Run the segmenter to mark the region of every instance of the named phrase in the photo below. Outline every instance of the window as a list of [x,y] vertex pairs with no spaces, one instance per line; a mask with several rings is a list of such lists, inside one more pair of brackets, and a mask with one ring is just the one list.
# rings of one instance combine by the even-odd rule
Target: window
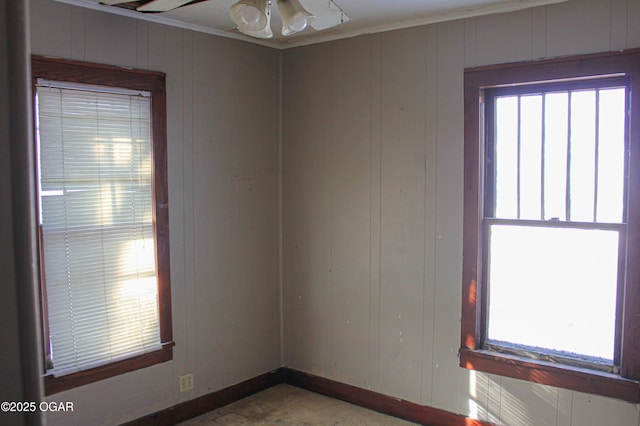
[[464,212],[463,295],[460,363],[463,367],[635,402],[640,401],[640,268],[635,260],[640,254],[640,96],[631,96],[640,92],[640,50],[469,69],[465,71],[465,189]]
[[164,74],[36,57],[32,61],[35,100],[39,243],[45,353],[45,388],[49,394],[172,359],[172,348],[167,197],[165,84]]

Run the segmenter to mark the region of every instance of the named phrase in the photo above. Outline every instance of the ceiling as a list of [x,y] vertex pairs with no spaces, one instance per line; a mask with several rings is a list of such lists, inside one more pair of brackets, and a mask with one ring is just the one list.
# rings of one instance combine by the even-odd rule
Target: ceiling
[[[273,13],[271,24],[274,34],[273,39],[257,39],[246,36],[237,31],[229,16],[229,8],[238,0],[208,0],[163,13],[145,14],[112,6],[101,5],[99,0],[56,0],[61,2],[103,11],[166,24],[230,38],[234,38],[281,49],[351,37],[363,34],[380,32],[467,17],[518,10],[541,5],[561,2],[567,0],[333,0],[350,18],[348,22],[319,32],[309,28],[299,33],[286,37],[280,35],[281,22],[277,12]],[[303,5],[308,1],[320,0],[299,0]]]

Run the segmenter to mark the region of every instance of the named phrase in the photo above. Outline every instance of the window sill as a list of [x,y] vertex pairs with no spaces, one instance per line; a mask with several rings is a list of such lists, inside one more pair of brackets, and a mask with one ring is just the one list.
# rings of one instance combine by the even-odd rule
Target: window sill
[[58,377],[54,376],[44,376],[45,395],[50,395],[84,385],[102,380],[122,374],[165,362],[173,359],[173,350],[174,342],[169,343],[165,343],[163,348],[156,351],[123,360],[102,366],[79,372]]
[[619,375],[570,366],[557,364],[483,350],[474,350],[461,348],[459,352],[460,366],[467,369],[480,371],[562,388],[619,399],[634,403],[640,402],[640,382],[623,378]]

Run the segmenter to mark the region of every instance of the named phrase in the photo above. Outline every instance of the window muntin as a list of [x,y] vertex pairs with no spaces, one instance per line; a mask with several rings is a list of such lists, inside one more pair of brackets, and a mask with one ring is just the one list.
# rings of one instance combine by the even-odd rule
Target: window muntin
[[[128,167],[116,167],[119,182],[108,188],[103,187],[99,194],[104,196],[96,202],[83,205],[96,208],[109,205],[100,215],[110,223],[109,230],[123,229],[122,218],[130,215],[130,204],[121,202],[126,200],[136,202],[137,219],[142,225],[136,232],[140,238],[117,249],[123,255],[115,261],[121,266],[110,270],[122,272],[130,279],[134,269],[140,285],[127,287],[118,295],[134,300],[144,314],[130,317],[125,327],[128,331],[133,320],[150,317],[155,325],[148,330],[153,344],[143,344],[144,349],[123,354],[114,353],[107,362],[99,360],[77,372],[61,371],[44,376],[45,392],[51,394],[170,360],[173,356],[169,244],[166,110],[166,83],[164,73],[37,56],[32,57],[34,109],[36,109],[37,80],[48,80],[65,89],[91,86],[93,91],[114,93],[146,97],[146,107],[137,107],[144,116],[147,109],[151,116],[132,138],[108,134],[96,141],[104,158],[122,166],[127,163]],[[47,274],[41,228],[39,238],[42,299],[43,337],[45,349],[49,348],[49,318],[46,286]],[[152,179],[138,179],[138,189],[133,192],[129,182],[118,198],[113,189],[122,183],[119,178],[132,175],[132,168]],[[42,192],[47,203],[66,192],[56,188]],[[94,184],[80,187],[81,191],[67,193],[68,196],[86,195]],[[136,139],[150,141],[146,148],[134,147]],[[78,155],[77,171],[87,164]],[[84,218],[87,226],[95,214],[95,210]],[[131,253],[136,253],[138,262],[132,262]],[[145,291],[152,296],[139,298]],[[86,230],[86,225],[73,231]],[[129,229],[121,234],[132,235]],[[126,163],[136,157],[139,161]],[[127,131],[136,120],[131,120]],[[60,352],[52,354],[59,359]],[[52,367],[43,362],[43,368]],[[125,335],[121,329],[116,334]]]
[[495,121],[489,123],[488,152],[490,160],[488,173],[492,173],[495,184],[486,208],[488,216],[505,219],[553,220],[580,222],[624,223],[625,153],[626,103],[627,87],[622,79],[594,81],[594,88],[586,89],[584,79],[576,84],[577,90],[557,90],[557,84],[552,84],[549,91],[524,89],[520,95],[510,88],[505,95],[500,89],[487,91],[487,108]]
[[[623,223],[626,160],[625,117],[627,89],[622,78],[593,80],[591,88],[586,80],[528,87],[489,90],[485,91],[487,110],[486,175],[490,177],[485,188],[485,251],[488,257],[485,272],[487,285],[486,346],[508,348],[517,353],[561,360],[573,359],[608,367],[611,372],[617,370],[619,342],[615,339],[621,305],[617,300],[621,279],[618,267],[624,264],[625,227]],[[609,223],[622,224],[608,229],[598,229]]]

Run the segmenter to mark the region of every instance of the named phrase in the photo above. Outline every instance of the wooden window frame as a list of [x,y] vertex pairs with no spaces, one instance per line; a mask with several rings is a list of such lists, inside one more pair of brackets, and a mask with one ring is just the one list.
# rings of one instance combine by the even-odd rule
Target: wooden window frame
[[[636,261],[640,255],[640,48],[624,51],[574,56],[555,59],[495,65],[466,69],[464,76],[464,186],[462,308],[460,360],[460,367],[573,390],[616,398],[635,403],[640,402],[640,262]],[[629,160],[628,166],[626,262],[624,274],[620,346],[620,372],[616,374],[578,366],[533,359],[490,350],[485,347],[485,336],[487,301],[487,285],[484,281],[483,248],[484,196],[485,192],[484,159],[485,140],[484,93],[486,89],[536,83],[579,79],[588,77],[626,75],[631,91],[628,128]]]
[[[168,199],[166,110],[166,77],[164,73],[32,55],[31,59],[34,108],[35,109],[35,88],[38,79],[96,85],[151,92],[151,104],[153,168],[153,219],[158,287],[158,297],[161,349],[98,367],[58,377],[49,375],[44,376],[45,393],[49,395],[167,361],[172,360],[173,352],[170,271]],[[42,298],[43,341],[46,354],[49,342],[46,306],[46,290],[43,279],[45,273],[42,255],[42,245],[39,240],[40,262],[40,283]]]

